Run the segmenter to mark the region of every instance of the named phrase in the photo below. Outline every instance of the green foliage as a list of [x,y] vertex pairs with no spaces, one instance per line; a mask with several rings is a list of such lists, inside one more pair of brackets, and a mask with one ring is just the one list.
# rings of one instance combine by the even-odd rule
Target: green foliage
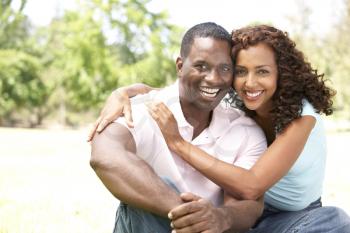
[[349,44],[350,38],[350,0],[344,0],[344,8],[337,24],[326,34],[321,37],[315,35],[310,32],[310,21],[309,17],[313,9],[307,6],[306,2],[298,1],[300,15],[290,18],[293,26],[292,32],[293,38],[296,42],[298,48],[303,51],[306,56],[311,63],[313,68],[317,69],[320,73],[324,73],[327,80],[327,84],[337,91],[334,101],[335,117],[346,119],[350,119],[350,94],[347,90],[347,87],[350,86],[350,60],[349,56],[350,50]]
[[350,56],[349,58],[350,50],[349,44],[350,38],[350,0],[344,0],[344,10],[341,19],[336,27],[334,27],[326,41],[326,52],[327,64],[329,75],[337,91],[337,95],[335,101],[337,111],[338,109],[337,115],[342,118],[350,119],[350,94],[347,89],[350,85]]
[[[62,16],[54,18],[50,25],[39,28],[33,27],[23,12],[27,0],[12,1],[8,0],[0,0],[0,124],[13,124],[20,120],[30,126],[40,124],[45,117],[59,118],[62,123],[77,124],[83,112],[97,113],[101,105],[112,90],[118,87],[137,82],[143,82],[156,87],[163,86],[173,81],[176,75],[174,61],[178,52],[182,29],[168,23],[166,12],[154,13],[149,11],[147,7],[151,0],[90,0],[78,1],[77,10],[64,12]],[[344,0],[344,9],[338,22],[330,33],[321,38],[310,32],[310,16],[313,10],[304,2],[298,0],[299,16],[290,17],[292,27],[289,31],[298,46],[305,54],[315,68],[324,73],[338,93],[335,100],[336,115],[350,119],[350,95],[345,88],[350,85],[350,62],[349,58],[350,50],[348,43],[350,39],[350,0]]]
[[26,16],[22,12],[27,0],[15,1],[19,6],[14,6],[14,1],[8,0],[1,0],[0,3],[0,92],[1,96],[0,103],[0,124],[12,125],[18,122],[23,123],[29,126],[34,126],[40,124],[43,118],[47,113],[44,106],[45,101],[49,94],[49,89],[41,79],[40,75],[42,68],[40,58],[31,53],[33,46],[35,42],[29,40],[31,26]]
[[1,88],[2,94],[0,116],[8,122],[16,123],[16,110],[20,110],[22,117],[33,126],[40,123],[44,117],[51,116],[60,118],[61,123],[77,124],[75,114],[92,111],[97,112],[101,104],[112,90],[122,85],[126,85],[136,82],[144,82],[154,86],[162,86],[175,78],[174,53],[178,47],[180,29],[166,23],[167,17],[165,13],[152,13],[147,8],[148,0],[105,1],[93,0],[79,1],[79,10],[64,12],[63,17],[56,17],[48,26],[37,28],[32,26],[22,11],[25,6],[26,0],[21,0],[18,9],[14,9],[13,1],[0,0],[0,40]]
[[[167,22],[166,12],[154,13],[149,11],[147,7],[151,0],[90,0],[78,1],[77,10],[64,12],[62,16],[54,18],[50,25],[39,28],[33,27],[23,13],[27,0],[0,0],[0,124],[13,124],[20,120],[30,126],[40,124],[45,117],[59,118],[62,123],[77,124],[83,112],[98,112],[102,103],[113,89],[137,82],[142,82],[158,87],[172,82],[176,77],[174,62],[183,30]],[[345,88],[350,85],[350,57],[350,48],[347,44],[350,40],[350,0],[344,0],[344,8],[338,22],[330,32],[322,37],[317,36],[310,31],[310,17],[313,9],[303,1],[297,1],[300,14],[289,18],[292,26],[289,31],[298,46],[305,54],[313,66],[326,76],[331,81],[330,85],[338,91],[335,100],[336,115],[350,119],[350,95]]]
[[[154,86],[160,86],[175,78],[174,63],[172,59],[174,35],[172,31],[174,27],[166,23],[166,16],[162,14],[154,14],[148,11],[145,5],[148,1],[130,1],[115,1],[86,1],[81,7],[79,12],[67,12],[62,19],[57,19],[51,24],[55,46],[59,43],[60,51],[54,55],[55,59],[51,65],[63,71],[59,85],[65,90],[65,99],[66,107],[72,111],[79,111],[91,109],[103,102],[112,90],[121,85],[126,85],[136,82],[144,82]],[[106,36],[106,30],[113,33],[114,37]]]
[[117,63],[116,59],[110,52],[106,44],[106,40],[102,30],[102,26],[100,22],[95,22],[90,14],[82,15],[76,12],[67,12],[63,19],[57,20],[51,25],[52,29],[52,40],[48,42],[48,47],[56,47],[60,50],[53,50],[51,55],[54,59],[47,66],[62,71],[56,79],[57,87],[62,87],[65,91],[65,97],[67,107],[79,111],[88,109],[94,106],[100,101],[100,93],[111,89],[117,86],[117,82],[113,81],[114,71],[113,64]]
[[26,0],[21,0],[19,3],[19,8],[16,10],[13,9],[11,0],[0,0],[0,48],[19,48],[28,34],[29,26],[30,26],[27,18],[21,13],[26,3]]
[[120,67],[117,72],[118,84],[123,86],[135,82],[143,82],[155,86],[162,86],[175,78],[174,55],[174,46],[178,48],[180,38],[179,33],[179,29],[172,25],[169,25],[166,21],[167,16],[164,12],[156,14],[148,11],[146,6],[151,0],[144,0],[110,1],[94,0],[92,4],[94,11],[99,11],[104,19],[107,19],[109,27],[114,31],[116,36],[111,40],[113,41],[112,48],[117,54]]
[[[177,44],[174,41],[173,44],[174,48],[169,46],[170,42],[166,44],[161,41],[161,32],[154,32],[150,37],[150,42],[153,49],[144,58],[140,59],[134,63],[125,65],[120,70],[118,79],[120,86],[124,86],[130,84],[130,83],[141,82],[148,84],[152,86],[163,86],[168,83],[174,80],[176,71],[175,68],[175,59],[173,59],[175,52],[178,48]],[[173,30],[176,32],[176,29]]]
[[1,97],[0,102],[0,120],[7,122],[10,122],[14,115],[17,111],[26,108],[36,112],[44,103],[48,95],[44,83],[40,80],[39,74],[41,67],[39,60],[37,58],[22,52],[14,50],[0,50],[0,93]]

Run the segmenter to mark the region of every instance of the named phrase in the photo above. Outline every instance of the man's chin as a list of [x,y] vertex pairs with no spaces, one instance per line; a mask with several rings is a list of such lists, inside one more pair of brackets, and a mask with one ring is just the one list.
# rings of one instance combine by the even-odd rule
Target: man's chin
[[213,110],[219,105],[220,101],[216,100],[214,101],[203,101],[199,102],[197,106],[203,110],[204,111],[211,111]]

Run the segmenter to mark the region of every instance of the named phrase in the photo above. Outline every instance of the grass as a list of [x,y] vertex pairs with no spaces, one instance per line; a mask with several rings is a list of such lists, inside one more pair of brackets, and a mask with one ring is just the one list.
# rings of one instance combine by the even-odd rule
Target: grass
[[[115,212],[118,202],[104,187],[89,165],[90,150],[89,145],[85,140],[88,130],[37,130],[0,128],[0,233],[93,233],[112,232],[114,221]],[[327,165],[325,188],[323,200],[326,205],[338,205],[350,213],[350,175],[348,168],[350,161],[346,147],[350,137],[350,132],[335,133],[331,132],[328,136],[329,155]]]
[[111,232],[113,227],[115,211],[118,203],[103,186],[89,166],[89,144],[84,141],[85,131],[36,130],[10,129],[0,129],[0,233],[41,233],[70,232],[74,233]]

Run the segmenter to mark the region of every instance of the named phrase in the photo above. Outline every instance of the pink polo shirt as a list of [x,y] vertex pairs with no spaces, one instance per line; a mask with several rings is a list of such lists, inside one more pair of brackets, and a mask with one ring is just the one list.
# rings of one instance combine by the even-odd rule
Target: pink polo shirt
[[[160,177],[166,178],[172,181],[181,192],[190,192],[212,201],[215,207],[223,203],[223,193],[220,187],[208,179],[176,154],[169,150],[160,130],[157,124],[148,113],[144,104],[151,101],[162,101],[168,106],[176,118],[179,128],[180,133],[184,139],[190,142],[210,154],[223,161],[248,169],[256,162],[258,158],[266,148],[266,142],[265,137],[262,131],[253,120],[245,116],[243,112],[225,105],[225,103],[221,104],[214,109],[212,120],[209,126],[199,136],[192,140],[193,132],[193,128],[186,120],[182,112],[179,100],[179,92],[178,81],[176,83],[159,91],[153,91],[144,95],[139,95],[132,99],[132,111],[134,124],[134,128],[129,129],[133,136],[136,144],[137,155],[148,163]],[[123,118],[120,118],[116,121],[126,126]],[[217,165],[214,162],[208,169]]]

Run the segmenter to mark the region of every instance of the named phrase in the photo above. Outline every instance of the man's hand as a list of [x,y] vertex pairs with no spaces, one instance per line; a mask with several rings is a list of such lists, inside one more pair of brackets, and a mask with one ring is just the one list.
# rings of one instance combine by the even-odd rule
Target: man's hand
[[197,232],[208,233],[220,233],[227,229],[224,218],[223,213],[220,208],[214,207],[211,202],[202,198],[191,193],[181,193],[181,198],[185,203],[181,205],[176,207],[170,211],[168,216],[171,220],[171,225],[174,230],[173,232],[180,233],[193,233]]

